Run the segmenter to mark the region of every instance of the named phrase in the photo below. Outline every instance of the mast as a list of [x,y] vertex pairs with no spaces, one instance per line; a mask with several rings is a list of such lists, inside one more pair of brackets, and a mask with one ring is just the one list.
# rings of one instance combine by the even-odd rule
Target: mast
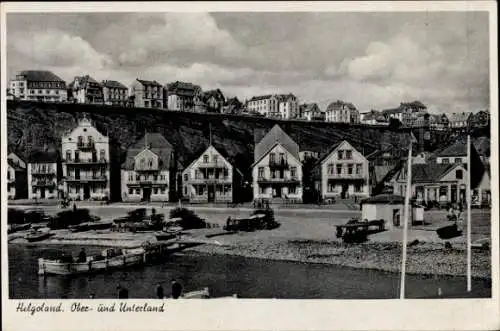
[[409,209],[411,190],[412,164],[412,145],[416,139],[411,132],[411,140],[409,148],[407,166],[407,176],[406,189],[404,211],[403,229],[402,252],[402,263],[401,272],[400,295],[400,299],[405,299],[405,279],[407,256],[408,226],[409,214],[411,210]]
[[471,173],[472,169],[471,162],[471,140],[470,133],[468,133],[467,138],[467,179],[466,195],[467,209],[467,291],[470,292],[471,290],[471,229]]

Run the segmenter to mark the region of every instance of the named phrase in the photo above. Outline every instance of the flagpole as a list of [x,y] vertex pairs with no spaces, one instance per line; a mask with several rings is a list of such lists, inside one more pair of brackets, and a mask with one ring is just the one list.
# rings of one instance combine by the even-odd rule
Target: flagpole
[[406,271],[407,251],[407,235],[408,229],[409,209],[411,190],[412,164],[412,151],[413,139],[410,143],[408,158],[407,180],[406,187],[405,203],[404,216],[402,248],[402,261],[401,274],[400,295],[400,299],[404,299],[405,295],[405,275]]
[[466,195],[467,207],[467,291],[470,292],[471,290],[471,230],[471,173],[472,169],[471,160],[471,140],[470,133],[468,133],[467,138],[467,187],[466,191],[467,197]]

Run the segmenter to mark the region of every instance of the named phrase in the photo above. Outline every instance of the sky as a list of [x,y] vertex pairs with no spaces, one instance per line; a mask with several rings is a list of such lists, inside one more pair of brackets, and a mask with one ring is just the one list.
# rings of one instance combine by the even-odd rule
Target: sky
[[38,69],[50,70],[68,82],[75,76],[88,74],[98,80],[110,79],[119,81],[128,86],[137,78],[157,81],[163,84],[178,80],[199,84],[204,90],[220,88],[227,97],[237,96],[241,101],[256,95],[276,93],[294,93],[301,102],[317,102],[322,109],[335,100],[351,102],[361,111],[396,107],[402,102],[418,100],[426,104],[430,113],[473,111],[489,107],[489,40],[487,12],[424,12],[374,13],[309,12],[210,13],[64,13],[7,14],[7,76],[12,79],[19,70]]

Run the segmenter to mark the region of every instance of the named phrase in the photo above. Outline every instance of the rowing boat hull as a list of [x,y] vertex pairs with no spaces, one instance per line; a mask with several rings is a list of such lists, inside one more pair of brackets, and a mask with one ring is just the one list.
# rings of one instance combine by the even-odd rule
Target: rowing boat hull
[[104,270],[120,268],[143,264],[144,260],[144,253],[139,254],[125,255],[99,260],[93,260],[86,262],[79,262],[67,263],[44,259],[42,258],[39,259],[39,274],[68,275],[97,272]]

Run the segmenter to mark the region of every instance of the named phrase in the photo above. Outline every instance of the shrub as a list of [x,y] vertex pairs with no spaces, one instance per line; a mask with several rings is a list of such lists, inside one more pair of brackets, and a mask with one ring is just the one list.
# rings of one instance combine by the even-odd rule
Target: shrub
[[20,224],[25,223],[25,212],[22,210],[10,208],[8,210],[8,215],[7,220],[8,224]]
[[183,220],[178,224],[184,229],[191,229],[206,228],[206,222],[198,216],[191,210],[184,208],[178,207],[170,211],[170,218],[180,218]]
[[65,229],[73,225],[77,225],[86,222],[92,221],[92,218],[90,214],[88,209],[77,209],[75,210],[66,210],[58,213],[54,218],[49,221],[48,227],[52,229]]

